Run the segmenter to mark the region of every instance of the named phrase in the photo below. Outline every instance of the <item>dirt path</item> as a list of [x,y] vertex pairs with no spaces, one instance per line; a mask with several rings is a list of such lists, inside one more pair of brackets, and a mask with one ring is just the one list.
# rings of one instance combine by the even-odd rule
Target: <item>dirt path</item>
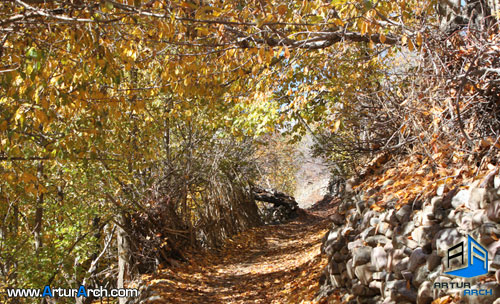
[[326,257],[320,254],[321,240],[330,225],[327,218],[334,210],[334,202],[325,201],[318,203],[308,210],[300,210],[300,216],[287,224],[255,228],[236,236],[230,240],[219,254],[192,255],[190,263],[171,269],[162,269],[157,274],[142,278],[150,283],[153,294],[149,303],[311,303],[318,288],[319,277],[326,263]]

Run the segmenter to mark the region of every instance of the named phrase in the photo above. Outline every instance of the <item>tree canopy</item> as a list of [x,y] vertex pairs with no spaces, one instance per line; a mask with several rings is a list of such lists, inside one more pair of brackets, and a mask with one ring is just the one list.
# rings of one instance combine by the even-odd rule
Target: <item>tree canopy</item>
[[[136,227],[139,250],[149,257],[160,254],[143,248],[156,236],[155,246],[177,248],[181,244],[217,246],[223,238],[258,222],[248,191],[249,185],[260,179],[255,152],[263,135],[286,134],[297,140],[308,129],[314,128],[320,147],[340,164],[351,161],[354,154],[407,147],[411,149],[420,141],[430,141],[428,103],[418,105],[417,100],[451,89],[442,84],[422,93],[416,87],[434,87],[420,78],[420,83],[411,77],[434,71],[433,77],[450,77],[453,72],[442,58],[451,58],[450,53],[434,51],[444,44],[459,49],[465,39],[447,40],[453,31],[486,29],[483,35],[491,35],[491,15],[499,10],[494,1],[445,1],[297,0],[163,1],[7,0],[0,4],[0,213],[0,273],[6,284],[41,284],[71,276],[74,283],[89,275],[84,269],[108,242],[99,232],[112,235],[116,226]],[[455,103],[460,123],[460,97],[475,92],[461,90]],[[464,62],[473,62],[471,48],[463,48]],[[499,72],[492,68],[465,76],[480,76]],[[408,101],[423,115],[408,115]],[[138,229],[145,222],[166,230]],[[41,273],[29,262],[35,257],[35,265],[54,270]],[[403,71],[397,61],[406,59],[407,66]],[[154,216],[168,213],[168,221]],[[439,112],[444,102],[429,110]],[[436,127],[446,125],[443,119],[435,122]],[[284,175],[283,184],[291,184]]]

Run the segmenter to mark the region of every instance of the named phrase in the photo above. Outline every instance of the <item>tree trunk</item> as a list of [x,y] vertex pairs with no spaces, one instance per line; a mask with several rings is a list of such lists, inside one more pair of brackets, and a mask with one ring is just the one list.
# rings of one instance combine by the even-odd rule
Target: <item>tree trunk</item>
[[[38,193],[38,197],[37,201],[35,214],[34,231],[35,252],[38,253],[43,245],[42,235],[43,221],[43,207],[44,197],[43,193]],[[38,169],[38,183],[41,183],[43,179],[43,163],[41,160]],[[39,188],[37,183],[38,190]]]
[[[125,288],[126,284],[130,279],[130,246],[129,239],[126,232],[122,227],[127,227],[128,224],[124,215],[120,215],[118,219],[119,223],[121,227],[118,227],[117,232],[118,261],[118,271],[119,269],[117,284],[117,288]],[[124,304],[127,302],[127,298],[119,298],[119,304]]]

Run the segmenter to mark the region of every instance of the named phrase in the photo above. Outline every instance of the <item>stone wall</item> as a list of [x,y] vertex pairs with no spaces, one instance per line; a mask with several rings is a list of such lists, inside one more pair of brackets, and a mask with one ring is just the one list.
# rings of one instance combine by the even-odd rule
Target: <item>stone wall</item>
[[[366,198],[380,189],[372,189],[364,193],[347,192],[339,206],[339,213],[332,217],[332,228],[324,237],[322,251],[327,254],[329,261],[320,280],[321,289],[318,298],[322,298],[337,290],[346,303],[431,303],[434,299],[452,294],[461,303],[500,303],[500,248],[500,176],[495,176],[493,185],[486,188],[479,188],[479,181],[450,191],[443,195],[443,188],[437,189],[439,195],[406,205],[397,210],[393,207],[397,199],[386,202],[386,209],[379,212],[370,208],[376,200]],[[464,279],[447,275],[447,249],[465,238],[468,234],[489,250],[489,275],[486,280],[478,278]],[[458,288],[446,289],[433,289],[434,282],[469,282],[473,288],[492,289],[492,295],[480,296],[462,296],[463,290]],[[388,181],[381,187],[387,187],[392,181]]]

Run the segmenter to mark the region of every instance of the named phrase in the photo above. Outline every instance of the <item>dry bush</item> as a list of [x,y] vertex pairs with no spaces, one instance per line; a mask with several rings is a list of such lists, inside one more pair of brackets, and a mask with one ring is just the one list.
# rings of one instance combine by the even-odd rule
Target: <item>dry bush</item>
[[130,192],[135,195],[128,195],[127,200],[137,199],[136,203],[127,203],[138,207],[123,213],[132,254],[131,261],[132,268],[141,273],[151,271],[159,264],[175,264],[174,260],[184,260],[184,250],[191,248],[218,248],[226,238],[243,230],[261,223],[258,209],[249,191],[251,182],[256,179],[257,170],[253,161],[255,143],[249,139],[238,139],[194,128],[191,124],[178,124],[170,129],[170,142],[168,150],[163,159],[152,164],[137,174],[137,180]]

